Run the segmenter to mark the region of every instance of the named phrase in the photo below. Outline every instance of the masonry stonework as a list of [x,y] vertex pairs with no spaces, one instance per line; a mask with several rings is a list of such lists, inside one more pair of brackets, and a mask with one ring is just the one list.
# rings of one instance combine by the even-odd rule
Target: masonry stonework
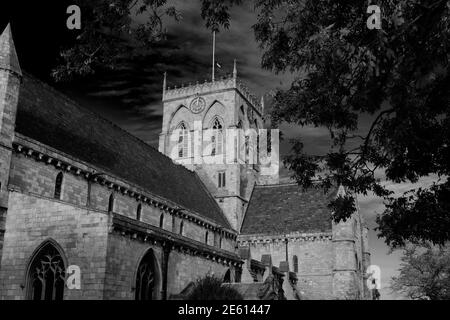
[[[250,162],[250,130],[264,129],[264,101],[254,97],[238,78],[236,63],[231,77],[169,89],[164,78],[162,105],[164,111],[158,151],[116,126],[80,106],[54,89],[20,69],[9,24],[0,37],[0,299],[56,299],[58,291],[63,299],[180,299],[196,280],[208,274],[213,274],[228,282],[250,281],[245,286],[254,288],[251,297],[257,297],[257,290],[269,276],[282,283],[288,297],[306,299],[356,299],[369,298],[364,270],[371,264],[367,230],[358,212],[346,222],[334,224],[326,204],[335,195],[346,191],[342,188],[327,195],[314,191],[303,192],[296,184],[278,184],[278,174],[269,177],[261,175],[261,166]],[[67,277],[64,270],[73,264],[81,270],[81,289],[69,289],[56,283],[49,296],[43,283],[47,284],[44,252],[48,249],[63,269],[60,279]],[[242,129],[242,135],[229,136],[223,132],[222,150],[215,140],[216,152],[212,152],[212,140],[207,131],[215,126],[214,130]],[[187,153],[180,152],[180,136],[171,136],[182,123],[188,132]],[[195,129],[199,129],[200,156],[204,163],[193,163]],[[228,154],[236,156],[225,164]],[[221,165],[210,161],[223,159]]]

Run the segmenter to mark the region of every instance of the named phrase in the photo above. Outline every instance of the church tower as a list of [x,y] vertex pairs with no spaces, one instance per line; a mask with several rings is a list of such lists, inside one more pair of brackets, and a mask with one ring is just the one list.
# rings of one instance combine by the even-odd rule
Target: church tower
[[8,183],[12,152],[12,143],[14,138],[15,124],[20,85],[22,75],[14,45],[10,26],[9,23],[0,36],[0,150],[0,242],[0,261],[1,259],[5,226],[5,222],[8,205]]
[[230,224],[235,230],[239,231],[253,186],[258,180],[259,168],[256,161],[248,161],[256,148],[251,149],[257,137],[249,133],[256,133],[263,128],[263,103],[252,94],[238,78],[237,69],[235,61],[233,74],[224,78],[171,89],[166,87],[166,76],[164,77],[163,94],[163,123],[159,141],[159,151],[165,154],[178,163],[197,173],[223,210]]

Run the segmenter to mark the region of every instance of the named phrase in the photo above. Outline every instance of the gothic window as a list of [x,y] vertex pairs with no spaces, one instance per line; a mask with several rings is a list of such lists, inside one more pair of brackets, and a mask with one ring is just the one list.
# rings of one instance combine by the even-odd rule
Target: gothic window
[[115,200],[114,197],[114,193],[111,193],[110,198],[109,196],[108,208],[108,212],[110,212],[110,213],[114,211],[114,204]]
[[183,235],[184,222],[182,220],[179,227],[179,234],[182,235]]
[[136,219],[139,221],[141,220],[142,206],[141,204],[138,204],[137,209],[136,215]]
[[135,300],[152,300],[155,298],[156,290],[157,277],[155,265],[156,265],[152,249],[151,251],[150,249],[142,259],[138,267],[136,277],[135,296]]
[[230,283],[231,281],[231,273],[230,269],[228,269],[225,274],[223,279],[223,283]]
[[164,220],[164,215],[163,212],[160,216],[159,225],[160,228],[163,228]]
[[60,200],[61,198],[61,194],[63,179],[63,173],[61,172],[59,172],[56,178],[55,183],[54,198]]
[[212,147],[211,155],[213,156],[215,155],[219,155],[223,153],[223,127],[219,119],[215,118],[212,125],[213,132],[211,137]]
[[297,273],[298,273],[298,259],[297,255],[294,255],[293,258],[293,264],[294,272]]
[[226,185],[226,176],[225,172],[218,172],[218,188],[224,188]]
[[183,158],[188,156],[188,131],[186,126],[184,122],[183,122],[177,127],[178,133],[178,156],[179,158]]
[[60,253],[50,241],[42,246],[33,259],[28,269],[27,281],[28,281],[27,291],[28,298],[32,300],[63,300],[65,281],[65,267],[64,262]]

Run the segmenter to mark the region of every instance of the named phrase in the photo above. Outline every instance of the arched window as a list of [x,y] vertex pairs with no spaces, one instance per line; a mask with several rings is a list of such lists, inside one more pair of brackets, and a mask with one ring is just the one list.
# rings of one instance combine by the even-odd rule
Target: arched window
[[183,235],[184,222],[182,221],[181,221],[179,229],[179,234],[182,235]]
[[225,274],[223,279],[223,283],[230,283],[231,281],[231,273],[230,269],[228,269]]
[[179,158],[183,158],[188,156],[188,132],[187,127],[183,121],[177,128],[178,132],[178,156]]
[[114,197],[114,193],[111,193],[110,198],[109,196],[108,208],[108,212],[110,212],[110,213],[114,211],[114,204],[115,200]]
[[60,171],[56,177],[55,183],[54,198],[59,200],[61,199],[61,195],[63,179],[63,173],[61,172]]
[[142,206],[143,205],[139,204],[138,203],[136,215],[136,219],[139,221],[141,221]]
[[138,267],[136,276],[135,297],[136,300],[152,300],[157,298],[157,287],[158,279],[156,269],[157,271],[157,266],[155,257],[152,250],[149,250],[142,259]]
[[294,255],[293,258],[293,264],[294,272],[297,273],[298,273],[298,259],[297,255]]
[[60,252],[58,250],[51,242],[44,243],[34,256],[28,268],[27,281],[27,297],[32,300],[63,300],[65,281],[65,271],[66,267]]
[[172,215],[172,232],[175,233],[176,233],[176,220],[175,215]]
[[164,215],[163,212],[160,216],[159,225],[160,228],[163,228],[164,222]]
[[206,231],[205,236],[205,244],[208,244],[208,238],[209,234],[208,231]]
[[223,128],[222,124],[218,118],[216,117],[213,122],[212,125],[213,132],[211,137],[212,147],[211,155],[213,156],[215,155],[219,155],[223,153]]

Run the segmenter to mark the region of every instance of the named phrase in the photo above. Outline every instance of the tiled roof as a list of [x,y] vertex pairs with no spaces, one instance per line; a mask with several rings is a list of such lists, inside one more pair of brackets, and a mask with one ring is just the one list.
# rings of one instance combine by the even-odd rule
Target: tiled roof
[[28,74],[24,74],[23,81],[20,91],[19,103],[16,124],[16,131],[42,143],[95,166],[144,189],[151,193],[174,202],[207,218],[227,228],[231,228],[219,206],[206,189],[196,174],[179,165],[173,163],[171,159],[162,154],[155,149],[117,126],[75,103],[62,94]]
[[242,235],[262,234],[267,235],[276,235],[297,232],[306,233],[327,232],[331,231],[331,212],[327,205],[336,193],[336,190],[330,191],[326,194],[320,189],[311,188],[304,192],[297,184],[285,184],[279,185],[255,186],[246,213],[241,230]]

